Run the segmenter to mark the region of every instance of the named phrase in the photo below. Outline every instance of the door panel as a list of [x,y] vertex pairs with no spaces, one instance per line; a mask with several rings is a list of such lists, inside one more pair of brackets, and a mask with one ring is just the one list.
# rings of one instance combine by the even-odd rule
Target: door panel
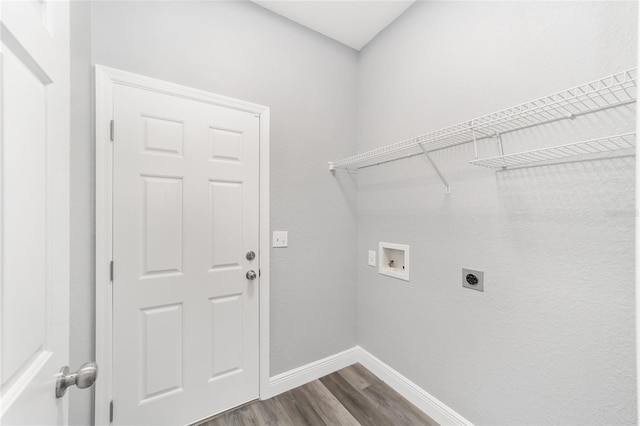
[[68,277],[69,251],[69,162],[69,81],[68,4],[64,2],[23,1],[19,2],[4,1],[0,5],[1,70],[0,109],[2,136],[0,155],[0,273],[1,277],[0,322],[0,424],[65,424],[67,420],[67,398],[55,399],[55,380],[60,368],[68,363],[69,339]]
[[161,118],[146,116],[142,115],[143,127],[143,152],[150,154],[163,155],[170,155],[182,157],[183,143],[183,123]]
[[210,128],[210,134],[211,160],[220,161],[241,162],[242,134],[240,133],[222,129]]
[[143,277],[150,277],[156,275],[182,273],[183,239],[183,215],[182,178],[147,176],[141,176],[143,197],[142,216],[142,236],[143,240],[141,244],[143,261]]
[[256,269],[260,259],[246,260],[244,253],[258,250],[258,226],[259,118],[252,114],[137,88],[117,85],[114,89],[115,139],[114,143],[113,230],[114,285],[113,316],[113,393],[116,424],[186,424],[257,398],[259,389],[258,366],[258,280],[250,281],[244,276],[249,269]]
[[183,390],[183,362],[182,358],[184,350],[183,343],[183,318],[182,303],[166,306],[153,308],[141,309],[142,322],[140,327],[141,335],[140,341],[144,344],[141,351],[141,367],[140,372],[143,376],[138,380],[143,386],[141,404],[170,393]]
[[243,344],[242,339],[243,326],[242,309],[242,294],[235,294],[210,299],[212,311],[211,326],[212,329],[211,380],[216,380],[225,375],[242,372],[242,348]]
[[[9,50],[5,50],[3,56],[4,99],[9,103],[4,112],[4,157],[11,160],[3,163],[4,176],[4,280],[7,284],[20,282],[20,285],[5,285],[2,297],[3,316],[2,321],[2,382],[3,386],[23,368],[27,366],[45,350],[46,324],[46,293],[47,277],[45,266],[47,262],[46,243],[46,164],[46,103],[47,99],[45,84],[38,78]],[[22,141],[31,141],[28,145]]]
[[210,196],[209,201],[211,224],[211,269],[230,268],[241,269],[242,257],[242,222],[237,219],[242,217],[242,182],[230,182],[210,181]]

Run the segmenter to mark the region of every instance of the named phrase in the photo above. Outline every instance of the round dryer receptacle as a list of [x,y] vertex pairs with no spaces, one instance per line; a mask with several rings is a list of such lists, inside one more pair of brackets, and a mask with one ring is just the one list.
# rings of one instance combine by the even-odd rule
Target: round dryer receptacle
[[473,285],[477,285],[478,283],[478,279],[476,275],[472,274],[467,274],[466,276],[466,280],[468,284]]

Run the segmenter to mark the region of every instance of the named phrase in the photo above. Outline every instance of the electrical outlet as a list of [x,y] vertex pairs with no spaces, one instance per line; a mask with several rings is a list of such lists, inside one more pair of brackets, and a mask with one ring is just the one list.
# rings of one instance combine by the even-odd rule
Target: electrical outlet
[[376,265],[376,252],[370,250],[368,253],[368,265],[371,266],[375,267]]
[[287,247],[288,245],[288,231],[274,231],[273,234],[272,247],[276,248]]
[[484,272],[482,271],[463,268],[462,271],[462,283],[463,287],[483,292],[484,290]]

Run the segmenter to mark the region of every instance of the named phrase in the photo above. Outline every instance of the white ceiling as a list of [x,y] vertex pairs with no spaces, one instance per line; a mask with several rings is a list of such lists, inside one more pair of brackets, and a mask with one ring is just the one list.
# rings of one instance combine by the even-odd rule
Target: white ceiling
[[361,49],[381,31],[406,10],[416,0],[388,0],[384,1],[360,0],[334,0],[330,1],[306,0],[277,0],[273,1],[251,0],[255,3],[287,18],[357,50]]

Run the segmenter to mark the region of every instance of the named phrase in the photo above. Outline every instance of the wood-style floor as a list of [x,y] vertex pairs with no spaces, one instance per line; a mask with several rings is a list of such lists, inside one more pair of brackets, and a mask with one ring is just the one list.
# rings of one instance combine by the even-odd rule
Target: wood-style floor
[[242,426],[255,425],[302,426],[306,425],[357,426],[417,426],[424,425],[433,426],[437,423],[396,392],[381,380],[358,363],[317,380],[267,400],[253,402],[200,423],[196,426]]

